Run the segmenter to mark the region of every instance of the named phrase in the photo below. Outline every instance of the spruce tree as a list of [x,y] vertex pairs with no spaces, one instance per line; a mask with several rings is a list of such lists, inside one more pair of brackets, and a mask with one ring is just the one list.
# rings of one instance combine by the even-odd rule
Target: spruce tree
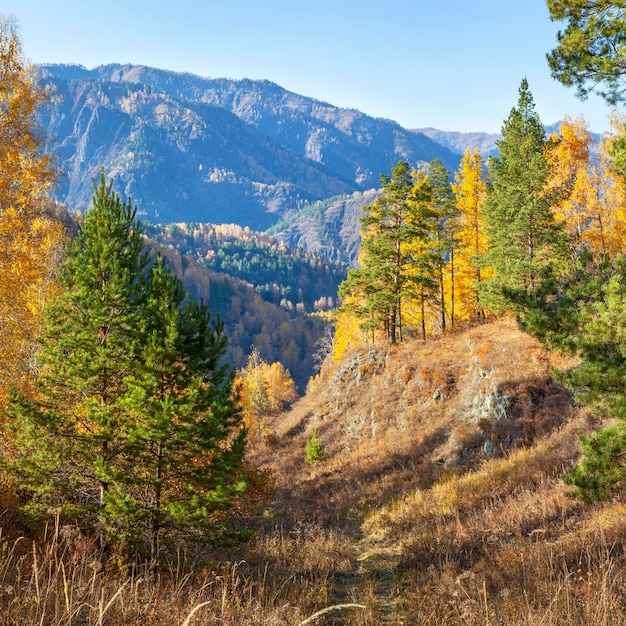
[[545,152],[546,140],[543,126],[534,108],[534,101],[529,89],[527,79],[522,79],[517,106],[513,108],[502,129],[502,140],[498,141],[499,154],[489,160],[489,174],[490,182],[485,209],[485,220],[489,250],[483,259],[483,265],[492,267],[495,273],[492,279],[481,284],[481,297],[489,308],[496,312],[501,312],[511,307],[506,295],[509,290],[532,290],[537,286],[543,269],[553,263],[557,264],[565,257],[565,237],[561,228],[555,221],[551,210],[552,198],[544,191],[549,172]]
[[185,296],[181,283],[158,260],[150,264],[131,202],[123,203],[102,174],[90,208],[59,275],[62,292],[47,314],[41,343],[40,374],[33,398],[16,397],[9,408],[18,454],[12,469],[31,498],[28,510],[44,517],[59,511],[96,530],[105,543],[121,539],[157,559],[163,528],[207,529],[216,527],[219,515],[243,488],[239,473],[246,436],[239,427],[240,415],[230,396],[230,379],[220,361],[226,347],[220,323],[212,326],[208,310]]

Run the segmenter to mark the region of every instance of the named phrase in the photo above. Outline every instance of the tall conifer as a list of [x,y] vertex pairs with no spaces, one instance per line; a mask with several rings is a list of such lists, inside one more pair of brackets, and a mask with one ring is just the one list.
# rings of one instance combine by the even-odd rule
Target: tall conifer
[[411,288],[411,281],[406,269],[411,260],[406,253],[406,245],[421,232],[421,224],[414,219],[414,204],[411,196],[413,185],[409,164],[401,160],[388,176],[382,175],[383,193],[371,206],[364,207],[365,214],[362,219],[361,268],[350,271],[347,279],[340,287],[340,295],[352,297],[348,306],[362,321],[362,329],[373,332],[382,327],[389,344],[402,340],[402,308]]
[[488,192],[485,210],[485,218],[489,249],[483,260],[484,264],[493,268],[495,273],[492,279],[481,284],[486,303],[495,312],[506,310],[509,305],[504,295],[507,290],[526,289],[532,290],[538,283],[542,269],[552,262],[558,262],[565,255],[565,237],[561,228],[555,221],[551,209],[552,198],[544,191],[549,169],[545,152],[546,140],[543,126],[535,110],[527,79],[522,79],[517,106],[513,108],[502,129],[503,138],[498,142],[499,154],[489,160],[489,175],[491,183]]
[[216,529],[217,516],[244,487],[238,475],[246,437],[239,427],[240,416],[230,397],[230,379],[219,361],[226,347],[220,324],[212,326],[207,309],[186,297],[180,281],[167,270],[160,259],[150,264],[131,202],[123,203],[102,175],[85,222],[70,249],[60,277],[62,292],[47,314],[42,343],[39,380],[32,401],[18,396],[9,408],[19,456],[12,468],[31,497],[30,509],[44,517],[57,510],[97,529],[104,541],[121,539],[157,559],[163,528]]

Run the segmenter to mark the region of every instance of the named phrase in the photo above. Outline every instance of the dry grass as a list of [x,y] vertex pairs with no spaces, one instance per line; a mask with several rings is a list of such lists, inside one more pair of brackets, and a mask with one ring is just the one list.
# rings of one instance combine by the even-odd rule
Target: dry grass
[[187,563],[181,555],[157,576],[145,571],[129,572],[110,563],[103,565],[93,545],[81,537],[64,538],[61,531],[35,541],[23,539],[0,541],[0,623],[4,626],[55,625],[158,625],[219,623],[233,625],[295,625],[322,607],[332,605],[333,573],[350,566],[351,547],[333,533],[323,532],[318,536],[313,528],[300,530],[289,536],[264,536],[238,553],[242,560],[211,563]]
[[[313,518],[321,524],[340,525],[352,536],[357,551],[350,593],[369,607],[368,623],[413,624],[522,624],[529,625],[626,623],[622,563],[624,526],[614,504],[589,508],[568,496],[560,475],[578,458],[578,431],[589,431],[595,424],[588,411],[575,406],[569,393],[551,379],[549,367],[552,362],[563,368],[573,364],[544,352],[533,339],[520,333],[510,318],[426,343],[407,344],[389,349],[381,347],[350,355],[339,365],[323,374],[327,379],[274,428],[277,445],[263,462],[271,464],[278,485],[274,513],[294,519]],[[321,433],[328,460],[311,468],[303,466],[304,444],[314,428]],[[359,624],[360,615],[339,623]]]
[[[158,577],[111,562],[102,563],[89,541],[69,529],[53,529],[44,537],[0,540],[0,624],[6,625],[140,624],[150,626],[209,624],[287,626],[304,624],[393,625],[569,626],[626,625],[626,506],[620,502],[589,507],[571,498],[559,477],[578,457],[577,433],[597,426],[587,412],[573,405],[569,393],[551,380],[548,367],[554,355],[546,355],[532,339],[518,332],[512,320],[503,320],[429,342],[406,344],[389,349],[374,346],[346,357],[339,365],[328,364],[314,391],[274,422],[266,445],[252,451],[251,465],[272,471],[273,497],[257,515],[258,534],[247,546],[185,558],[176,553]],[[326,461],[311,466],[304,462],[306,442],[316,429],[324,442]]]

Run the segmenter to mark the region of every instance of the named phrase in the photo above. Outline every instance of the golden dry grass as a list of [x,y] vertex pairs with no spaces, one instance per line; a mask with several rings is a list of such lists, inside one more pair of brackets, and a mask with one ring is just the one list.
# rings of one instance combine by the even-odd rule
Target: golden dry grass
[[[550,378],[549,364],[572,365],[544,352],[534,340],[518,331],[513,319],[504,319],[424,343],[369,347],[346,356],[339,364],[328,363],[308,394],[290,412],[275,419],[265,444],[251,451],[249,466],[271,471],[271,482],[261,471],[258,481],[274,485],[270,500],[252,499],[258,533],[249,543],[229,550],[209,551],[186,558],[175,552],[157,579],[146,572],[130,571],[111,561],[103,564],[89,542],[71,529],[53,529],[44,537],[0,540],[0,624],[142,624],[148,626],[211,624],[285,626],[305,624],[539,626],[626,625],[625,567],[626,507],[621,501],[589,507],[570,497],[560,475],[578,459],[578,433],[599,426],[588,410],[575,406],[569,393]],[[326,460],[313,466],[304,462],[306,442],[318,430],[324,443]]]

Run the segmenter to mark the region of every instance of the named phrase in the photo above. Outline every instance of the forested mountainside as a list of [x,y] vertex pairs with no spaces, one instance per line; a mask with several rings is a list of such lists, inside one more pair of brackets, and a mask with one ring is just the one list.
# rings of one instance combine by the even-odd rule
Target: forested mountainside
[[[224,360],[233,368],[242,369],[254,347],[266,363],[280,362],[289,370],[299,392],[303,393],[309,379],[319,366],[318,345],[327,332],[329,320],[324,310],[332,306],[337,291],[334,285],[342,276],[342,269],[315,257],[309,262],[303,253],[271,252],[271,242],[263,243],[262,235],[256,234],[240,238],[226,235],[223,228],[195,225],[188,230],[183,224],[159,228],[146,225],[150,246],[167,258],[170,266],[182,280],[185,288],[193,297],[206,303],[214,320],[218,318],[224,322],[224,329],[229,341]],[[244,278],[255,268],[261,280],[266,280],[271,267],[275,268],[273,282],[250,282]],[[295,270],[291,282],[284,270],[290,263]],[[220,237],[225,241],[225,247],[213,247]],[[228,272],[220,270],[220,264],[229,265]]]
[[333,309],[339,285],[347,275],[347,265],[327,260],[319,254],[299,248],[290,248],[273,237],[233,224],[216,225],[179,223],[160,226],[145,224],[147,234],[166,247],[175,249],[182,255],[190,255],[195,262],[215,272],[227,274],[248,284],[265,300],[294,314]]
[[[346,278],[347,265],[333,262],[313,252],[289,248],[273,237],[237,225],[185,224],[154,225],[144,222],[141,226],[151,253],[159,252],[166,258],[169,266],[181,279],[186,290],[196,299],[206,303],[214,320],[219,317],[224,323],[229,342],[224,359],[232,369],[243,369],[253,348],[257,349],[259,357],[268,364],[279,362],[290,372],[299,393],[304,393],[309,378],[317,372],[325,354],[322,344],[329,337],[333,323],[330,311],[335,307],[339,283]],[[82,219],[61,205],[50,204],[46,211],[62,224],[67,233],[74,236]]]
[[292,247],[299,246],[319,254],[331,260],[356,266],[361,236],[361,219],[364,215],[363,208],[371,205],[380,194],[376,189],[365,192],[356,192],[350,196],[338,197],[316,202],[288,212],[282,219],[267,231],[277,239]]
[[414,164],[440,159],[450,170],[457,168],[459,157],[419,132],[406,130],[393,121],[372,118],[354,110],[347,110],[292,93],[268,81],[211,79],[139,66],[107,65],[89,71],[79,66],[41,66],[43,79],[57,90],[53,105],[43,111],[43,125],[53,136],[65,176],[61,182],[58,198],[73,210],[85,210],[92,192],[92,179],[103,165],[107,174],[115,177],[118,190],[136,200],[142,218],[155,222],[190,222],[235,223],[258,230],[271,226],[289,209],[329,197],[378,187],[380,174],[387,172],[402,158]]

